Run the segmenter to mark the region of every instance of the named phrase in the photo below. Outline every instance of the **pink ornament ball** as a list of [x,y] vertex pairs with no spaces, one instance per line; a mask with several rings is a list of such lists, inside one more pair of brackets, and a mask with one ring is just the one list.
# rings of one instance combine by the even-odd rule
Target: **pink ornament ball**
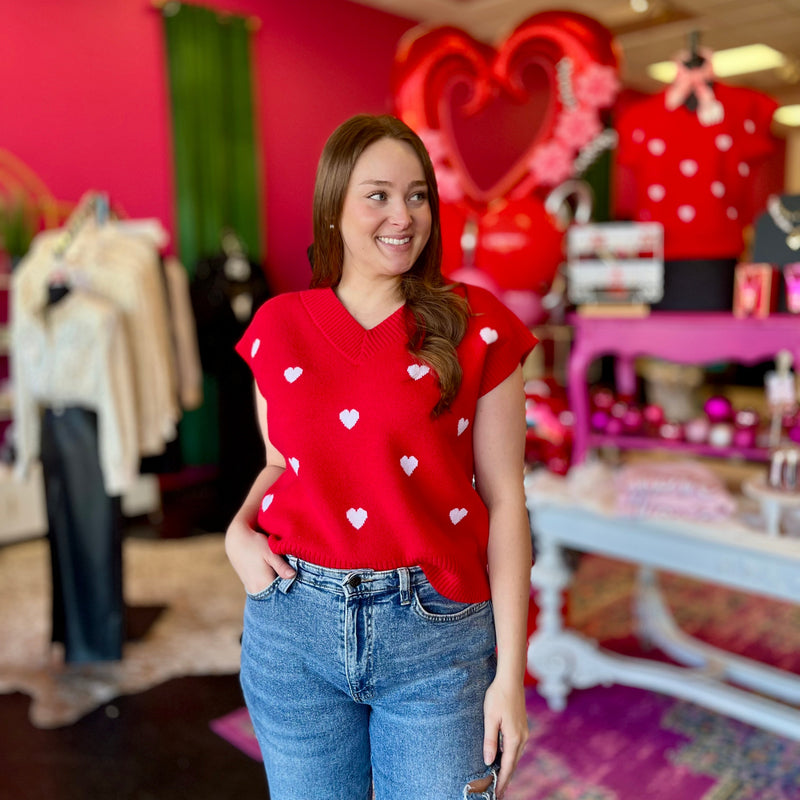
[[620,436],[623,432],[623,424],[621,419],[611,416],[608,421],[605,432],[609,436]]
[[757,428],[753,427],[739,427],[734,429],[732,437],[733,446],[740,448],[753,448],[756,444]]
[[661,406],[654,404],[647,404],[643,410],[643,417],[646,424],[657,428],[664,422],[664,412]]
[[626,411],[622,418],[622,423],[624,432],[630,435],[634,435],[641,432],[643,425],[643,415],[641,409],[634,407],[629,407]]
[[685,437],[688,442],[697,444],[706,442],[709,436],[710,424],[706,417],[699,417],[689,421],[685,425]]
[[713,424],[727,422],[731,421],[733,417],[733,411],[731,403],[726,397],[717,395],[709,398],[704,405],[704,410],[709,420]]
[[684,437],[684,431],[683,427],[680,423],[668,422],[664,422],[659,427],[658,431],[659,437],[667,441],[682,441]]
[[797,425],[789,430],[788,435],[790,440],[797,443],[800,443],[800,425]]
[[708,439],[709,443],[714,447],[723,448],[728,447],[732,444],[734,428],[729,423],[721,422],[711,426]]
[[593,408],[600,410],[609,411],[615,402],[615,398],[613,393],[610,389],[602,388],[594,391],[591,396],[591,404]]
[[610,411],[612,417],[619,419],[623,418],[628,409],[628,405],[625,401],[617,400],[612,405]]
[[758,412],[753,409],[743,409],[735,412],[734,423],[737,428],[744,428],[749,429],[758,427],[760,423],[760,418]]
[[608,412],[603,410],[596,410],[591,414],[590,421],[591,429],[599,433],[606,433],[608,424],[611,418]]

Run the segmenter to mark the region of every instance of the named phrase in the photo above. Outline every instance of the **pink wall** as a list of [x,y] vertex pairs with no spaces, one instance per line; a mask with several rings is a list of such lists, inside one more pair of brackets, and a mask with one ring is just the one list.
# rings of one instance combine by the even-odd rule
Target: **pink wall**
[[[60,200],[75,202],[88,189],[103,189],[131,216],[156,216],[172,231],[174,223],[170,122],[161,16],[147,0],[0,0],[0,145],[32,167]],[[328,134],[344,118],[359,111],[378,112],[391,110],[390,73],[397,42],[414,22],[344,0],[203,0],[207,5],[259,18],[263,24],[253,39],[261,158],[267,272],[276,290],[306,287],[309,275],[305,252],[311,237],[310,209],[316,159]]]
[[[171,145],[165,63],[160,14],[145,0],[28,0],[3,3],[0,15],[0,146],[21,159],[42,178],[59,200],[75,202],[88,189],[104,189],[131,217],[156,216],[172,231],[174,223]],[[308,272],[305,250],[310,241],[310,207],[316,161],[325,138],[338,123],[352,113],[390,111],[389,78],[396,41],[415,23],[344,0],[207,0],[206,5],[260,18],[263,25],[253,37],[259,132],[263,147],[262,158],[267,272],[278,290],[307,286]]]

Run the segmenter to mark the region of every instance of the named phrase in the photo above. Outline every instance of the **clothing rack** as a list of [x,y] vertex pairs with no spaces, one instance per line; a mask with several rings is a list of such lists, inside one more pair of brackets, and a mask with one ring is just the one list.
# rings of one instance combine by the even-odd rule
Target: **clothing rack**
[[[133,486],[144,456],[160,454],[176,435],[181,400],[177,390],[184,385],[172,336],[177,313],[170,313],[167,297],[175,281],[164,281],[164,266],[149,224],[131,232],[114,221],[108,194],[92,191],[83,196],[60,230],[44,231],[14,272],[13,285],[17,301],[12,328],[12,346],[17,368],[15,384],[16,472],[22,477],[40,457],[44,479],[53,584],[52,641],[63,643],[66,663],[120,660],[124,638],[121,495]],[[189,308],[188,280],[184,277],[185,306]],[[199,363],[196,370],[198,388],[201,381]]]

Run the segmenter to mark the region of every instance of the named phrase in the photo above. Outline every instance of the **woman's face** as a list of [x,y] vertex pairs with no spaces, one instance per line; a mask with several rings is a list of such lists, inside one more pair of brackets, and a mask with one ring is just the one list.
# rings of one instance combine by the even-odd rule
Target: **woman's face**
[[358,273],[365,277],[397,277],[408,271],[414,264],[428,241],[431,228],[431,211],[428,199],[428,188],[421,163],[410,144],[390,138],[382,138],[366,148],[357,161],[350,178],[339,223],[344,246],[343,278],[349,273]]

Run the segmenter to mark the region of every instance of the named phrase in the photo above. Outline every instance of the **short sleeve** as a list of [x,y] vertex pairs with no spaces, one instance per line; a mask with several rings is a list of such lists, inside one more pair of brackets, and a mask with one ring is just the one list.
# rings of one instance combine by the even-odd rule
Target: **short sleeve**
[[274,326],[274,299],[266,302],[257,310],[248,326],[234,348],[237,353],[245,362],[252,372],[258,388],[262,395],[266,396],[266,390],[263,384],[264,374],[265,358],[272,340],[270,331]]
[[479,346],[485,346],[485,355],[479,389],[479,396],[483,396],[504,381],[520,365],[524,362],[538,341],[537,339],[512,311],[490,292],[480,287],[466,286],[466,296],[473,314],[470,324]]

